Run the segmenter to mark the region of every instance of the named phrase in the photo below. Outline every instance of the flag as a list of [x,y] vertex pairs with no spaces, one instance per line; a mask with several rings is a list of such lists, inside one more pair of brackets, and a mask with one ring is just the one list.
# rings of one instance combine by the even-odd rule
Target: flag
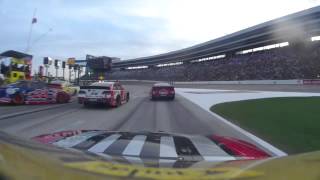
[[32,18],[32,24],[38,23],[37,22],[37,18],[33,17],[35,18]]

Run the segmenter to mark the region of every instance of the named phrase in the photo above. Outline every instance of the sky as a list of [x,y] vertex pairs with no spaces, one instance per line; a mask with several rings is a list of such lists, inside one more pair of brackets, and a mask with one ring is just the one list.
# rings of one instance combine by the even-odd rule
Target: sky
[[57,59],[65,60],[70,57],[83,60],[87,54],[102,56],[118,57],[123,60],[159,54],[184,48],[217,38],[263,22],[316,6],[320,4],[320,0],[192,0],[64,0],[0,0],[0,52],[11,49],[26,52],[32,18],[34,13],[38,23],[33,24],[28,53],[34,55],[33,64],[34,71],[42,62],[43,57],[47,56]]

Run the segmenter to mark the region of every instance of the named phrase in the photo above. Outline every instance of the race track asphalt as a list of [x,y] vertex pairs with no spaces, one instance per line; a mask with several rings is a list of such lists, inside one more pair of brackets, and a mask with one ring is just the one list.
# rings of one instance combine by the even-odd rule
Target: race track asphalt
[[[177,94],[175,101],[151,101],[148,96],[151,84],[135,84],[131,83],[124,86],[130,91],[130,101],[118,108],[109,108],[102,106],[94,106],[86,108],[76,102],[62,105],[52,105],[54,108],[45,109],[50,106],[50,105],[42,106],[21,106],[17,107],[7,106],[0,106],[0,130],[19,137],[28,139],[37,135],[50,133],[65,130],[88,129],[98,129],[118,131],[146,131],[155,132],[162,131],[170,133],[199,134],[206,135],[215,134],[239,138],[255,144],[257,144],[245,136],[235,131],[230,127],[214,117],[204,110]],[[1,118],[1,116],[28,110],[38,109],[43,108],[45,110],[36,111],[32,113],[28,113],[21,115],[15,115],[11,117]]]

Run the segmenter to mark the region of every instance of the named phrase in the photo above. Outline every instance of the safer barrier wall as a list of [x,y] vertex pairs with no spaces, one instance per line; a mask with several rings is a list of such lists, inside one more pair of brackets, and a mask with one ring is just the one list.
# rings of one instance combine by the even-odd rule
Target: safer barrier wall
[[[307,85],[320,85],[320,79],[295,79],[291,80],[255,80],[235,81],[200,81],[180,82],[172,82],[170,83],[185,85],[191,84],[208,85],[217,85],[222,84],[220,85],[233,84],[260,85]],[[126,82],[134,82],[151,83],[164,82],[162,81],[140,80],[121,80],[119,81]],[[87,84],[92,82],[96,82],[98,80],[85,80],[87,81],[82,81],[83,84]]]

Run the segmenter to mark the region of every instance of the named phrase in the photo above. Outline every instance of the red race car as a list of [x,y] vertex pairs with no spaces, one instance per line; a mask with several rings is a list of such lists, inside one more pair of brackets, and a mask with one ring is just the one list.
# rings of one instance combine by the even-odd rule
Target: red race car
[[174,100],[175,96],[175,91],[173,86],[167,83],[155,83],[151,89],[150,94],[151,100],[161,99],[165,99]]

